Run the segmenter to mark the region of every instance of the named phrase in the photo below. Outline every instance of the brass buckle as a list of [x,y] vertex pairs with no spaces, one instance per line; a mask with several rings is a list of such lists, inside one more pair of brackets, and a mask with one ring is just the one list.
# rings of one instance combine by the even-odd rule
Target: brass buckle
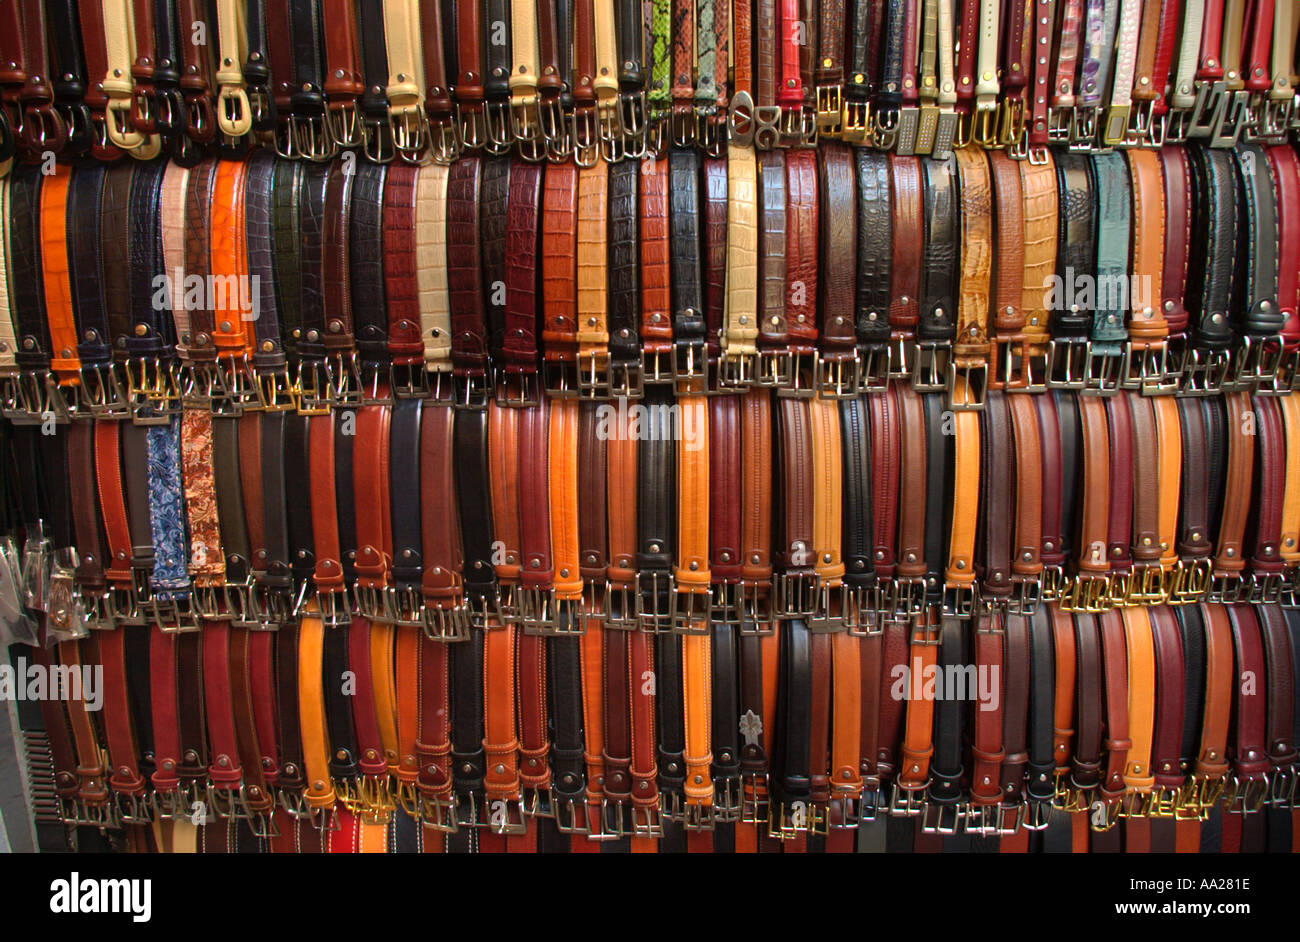
[[843,100],[839,131],[841,139],[852,144],[867,145],[871,127],[871,113],[869,101],[865,99],[851,99],[846,96]]
[[783,800],[775,805],[775,813],[770,805],[767,818],[768,836],[783,841],[795,839],[801,834],[805,834],[811,831],[811,814],[812,802],[807,800],[795,800],[788,803]]
[[816,85],[815,90],[815,117],[818,133],[837,137],[842,131],[842,86],[836,85]]
[[915,366],[912,375],[912,386],[916,392],[941,392],[949,389],[949,368],[951,364],[951,345],[949,341],[924,341],[918,340],[915,344]]
[[1048,355],[1048,370],[1046,384],[1049,389],[1083,390],[1087,384],[1088,371],[1091,357],[1090,342],[1080,337],[1060,340],[1054,339],[1050,341]]
[[1112,607],[1111,582],[1111,574],[1077,573],[1060,590],[1057,601],[1061,609],[1068,612],[1099,613],[1107,611]]
[[861,361],[856,347],[851,355],[835,354],[830,356],[820,355],[814,363],[814,385],[819,396],[830,399],[846,399],[855,398],[861,385]]

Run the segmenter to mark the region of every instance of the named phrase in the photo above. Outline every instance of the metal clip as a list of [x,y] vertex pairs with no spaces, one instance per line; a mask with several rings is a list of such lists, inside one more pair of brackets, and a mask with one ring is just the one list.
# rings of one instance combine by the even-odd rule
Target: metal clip
[[[989,371],[987,362],[963,363],[960,366],[955,358],[949,360],[946,391],[949,408],[954,412],[976,412],[983,411],[986,405],[986,392]],[[962,379],[961,387],[964,391],[963,397],[959,402],[955,394],[958,385],[957,380],[960,375]]]
[[508,367],[497,376],[496,400],[498,405],[509,407],[529,407],[539,404],[541,396],[541,388],[538,374],[533,371],[524,371],[517,368]]
[[756,368],[757,354],[746,353],[738,354],[731,354],[724,351],[718,363],[718,381],[721,388],[737,391],[744,391],[757,382]]
[[1089,366],[1091,357],[1091,342],[1081,338],[1053,339],[1049,345],[1048,359],[1047,388],[1054,389],[1083,390],[1087,384]]
[[644,378],[643,365],[640,359],[628,361],[611,359],[608,363],[608,371],[607,375],[609,396],[636,400],[644,397]]
[[670,572],[658,570],[641,570],[637,576],[637,617],[640,630],[655,633],[666,633],[674,630],[676,591],[674,580]]

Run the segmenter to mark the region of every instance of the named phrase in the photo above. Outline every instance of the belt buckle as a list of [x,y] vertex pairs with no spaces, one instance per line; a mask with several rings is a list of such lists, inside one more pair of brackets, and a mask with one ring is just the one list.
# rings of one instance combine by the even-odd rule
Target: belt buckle
[[394,362],[389,364],[388,373],[389,385],[392,395],[398,399],[424,399],[429,397],[431,387],[429,373],[423,362],[409,363],[398,363]]
[[1069,150],[1076,152],[1090,152],[1096,149],[1097,139],[1097,131],[1096,118],[1098,110],[1098,105],[1075,106],[1073,110],[1069,139]]
[[541,387],[539,375],[535,372],[514,368],[507,368],[499,374],[495,396],[497,404],[504,407],[524,408],[538,405],[540,401]]
[[743,610],[737,583],[715,582],[710,585],[710,605],[708,617],[710,623],[722,623],[738,628],[743,624]]
[[945,584],[942,591],[941,604],[941,612],[944,617],[967,619],[972,617],[976,609],[978,600],[976,587],[973,583],[967,585]]
[[1088,347],[1088,362],[1085,378],[1085,385],[1081,391],[1083,394],[1110,397],[1115,395],[1119,392],[1124,353],[1122,349],[1101,351],[1090,343]]
[[815,119],[819,134],[839,136],[842,126],[842,86],[834,84],[815,85]]
[[1294,800],[1296,788],[1297,768],[1293,765],[1277,767],[1273,769],[1270,779],[1270,788],[1266,804],[1272,807],[1284,809],[1294,807]]
[[1246,600],[1249,588],[1249,582],[1239,573],[1224,572],[1215,570],[1211,573],[1209,587],[1205,594],[1205,601],[1213,603],[1231,603]]
[[775,632],[772,602],[772,588],[769,581],[742,581],[738,586],[741,608],[741,618],[740,635],[745,636],[769,636]]
[[1071,132],[1074,125],[1073,107],[1066,107],[1054,106],[1049,109],[1048,120],[1048,139],[1051,144],[1067,144],[1071,138]]
[[764,387],[782,387],[791,385],[793,365],[791,352],[787,350],[760,350],[757,355],[756,374],[753,378],[753,384]]
[[[83,364],[81,370],[81,380],[77,388],[81,406],[85,406],[91,415],[97,418],[122,419],[129,415],[129,401],[123,384],[114,363]],[[11,401],[11,393],[0,386],[0,401],[7,403]],[[15,381],[16,374],[0,379],[0,385]]]
[[888,808],[889,815],[893,817],[916,817],[923,814],[926,806],[925,795],[926,791],[925,786],[914,788],[905,787],[896,781],[891,784],[891,790]]
[[1233,381],[1235,387],[1242,390],[1253,388],[1256,392],[1266,395],[1281,395],[1285,390],[1279,386],[1278,378],[1283,356],[1283,337],[1275,334],[1263,337],[1242,336],[1233,357],[1235,367]]
[[1050,820],[1051,802],[1044,800],[1030,800],[1023,805],[1024,811],[1021,817],[1020,826],[1029,831],[1040,832],[1048,829]]
[[1243,90],[1236,90],[1220,99],[1220,105],[1216,108],[1209,146],[1213,148],[1231,148],[1235,146],[1248,122],[1250,93]]
[[842,582],[834,583],[826,583],[819,579],[817,589],[817,597],[813,612],[807,617],[807,627],[812,634],[830,634],[842,632],[847,628],[844,613],[849,609],[849,587]]
[[1279,590],[1279,604],[1286,609],[1300,608],[1300,580],[1300,573],[1295,566],[1288,566],[1281,575],[1281,584]]
[[674,383],[679,384],[689,384],[696,383],[707,378],[708,362],[705,349],[705,343],[701,337],[674,341],[673,362]]
[[589,104],[583,104],[574,108],[570,116],[572,151],[573,160],[581,168],[589,168],[594,166],[600,158],[601,146],[595,108]]
[[[1137,102],[1128,112],[1122,143],[1123,147],[1140,148],[1154,146],[1151,137],[1155,99],[1144,99]],[[1108,116],[1108,131],[1110,126],[1110,120]]]
[[785,398],[812,398],[817,392],[816,384],[818,372],[818,353],[814,350],[792,350],[788,352],[790,361],[789,384],[777,388],[777,396]]
[[399,627],[415,628],[422,627],[423,619],[424,597],[419,587],[408,585],[396,585],[389,589],[390,604],[393,615],[393,624]]
[[1178,387],[1178,376],[1169,371],[1169,346],[1167,341],[1156,342],[1136,349],[1130,341],[1126,346],[1125,362],[1121,384],[1124,388],[1137,389],[1145,396],[1166,395],[1174,393]]
[[282,366],[274,369],[258,371],[255,373],[257,384],[258,408],[267,412],[284,412],[294,410],[297,405],[297,398],[286,368]]
[[660,570],[642,570],[637,573],[637,617],[640,630],[652,633],[670,633],[675,629],[674,618],[676,592],[672,573]]
[[711,591],[709,586],[693,586],[687,587],[677,583],[671,599],[672,609],[672,632],[681,635],[707,635],[709,631],[709,618],[711,610]]
[[719,387],[731,391],[743,392],[756,382],[756,366],[757,354],[746,353],[738,354],[729,354],[724,352],[719,361],[718,368],[718,379]]
[[734,823],[740,821],[743,802],[740,780],[735,776],[714,777],[714,793],[711,817],[713,822],[728,823]]
[[1195,100],[1187,120],[1183,139],[1195,139],[1212,137],[1216,128],[1220,127],[1228,105],[1226,84],[1223,80],[1209,81],[1196,81],[1195,92]]
[[870,116],[872,123],[870,134],[876,149],[888,151],[894,150],[899,138],[899,109],[895,107],[882,108],[878,107],[871,112]]
[[[552,803],[554,814],[555,827],[560,833],[574,835],[590,836],[592,832],[589,808],[585,800],[581,797],[554,796]],[[581,808],[581,821],[579,814],[578,808]]]
[[948,368],[951,364],[951,344],[947,341],[919,341],[915,342],[915,365],[912,375],[912,386],[916,392],[939,392],[948,390]]
[[694,830],[699,833],[703,830],[714,830],[714,806],[700,802],[693,802],[689,798],[682,809],[681,824],[683,830]]
[[829,357],[821,354],[814,363],[814,385],[820,397],[832,399],[846,399],[855,398],[861,385],[861,362],[856,347],[851,356],[835,354]]
[[887,344],[865,344],[860,347],[858,376],[859,380],[858,392],[864,394],[886,392],[890,371],[890,350]]
[[636,589],[633,585],[625,584],[616,585],[607,580],[605,584],[603,621],[606,628],[617,630],[635,630],[639,627],[638,606]]
[[816,613],[817,597],[817,577],[812,571],[805,572],[789,572],[777,574],[774,578],[775,611],[773,616],[778,619],[797,619],[808,618]]
[[958,833],[963,819],[967,813],[959,802],[941,802],[925,801],[919,814],[921,832],[931,834],[954,835]]
[[1192,347],[1186,351],[1181,371],[1182,377],[1181,384],[1176,394],[1181,397],[1199,397],[1217,394],[1230,387],[1232,361],[1230,352],[1225,349],[1211,349]]
[[633,803],[630,808],[630,819],[632,835],[637,838],[648,839],[658,839],[662,837],[664,832],[658,805],[644,805]]
[[673,382],[674,378],[673,361],[674,357],[671,345],[655,345],[647,344],[643,347],[642,356],[642,363],[643,385],[667,384]]
[[776,804],[774,815],[770,806],[767,820],[769,837],[783,841],[796,839],[801,833],[806,834],[812,829],[810,821],[812,802],[804,800],[795,800],[788,803],[782,801]]
[[1087,384],[1087,375],[1091,358],[1091,343],[1085,339],[1075,338],[1067,339],[1052,339],[1049,344],[1047,385],[1048,389],[1083,390]]
[[365,586],[358,583],[352,588],[356,613],[368,620],[382,624],[393,624],[396,618],[388,588],[384,586]]
[[[330,384],[324,363],[318,360],[304,360],[299,361],[294,387],[298,414],[308,416],[329,414],[332,403],[330,396]],[[213,412],[218,412],[216,396],[211,396]]]
[[1012,594],[1004,601],[1007,614],[1026,616],[1031,616],[1036,613],[1042,600],[1042,591],[1039,579],[1033,576],[1016,575],[1012,577]]
[[892,580],[893,617],[901,620],[924,618],[927,614],[926,600],[927,590],[925,577],[901,577]]
[[732,97],[728,108],[726,122],[729,143],[745,146],[753,144],[757,125],[754,116],[755,107],[752,97],[747,91],[738,91]]
[[1062,588],[1066,581],[1063,567],[1058,565],[1044,566],[1040,579],[1040,602],[1050,602],[1059,599]]
[[740,823],[757,825],[767,823],[769,816],[768,781],[766,773],[750,773],[742,772],[740,781],[742,798],[739,819]]
[[756,149],[764,151],[781,147],[780,129],[782,121],[782,111],[780,107],[775,105],[757,105],[753,112],[755,126],[753,136],[753,141]]
[[630,361],[611,360],[608,365],[608,378],[609,396],[636,400],[644,397],[644,372],[642,360],[638,359]]
[[1129,607],[1157,605],[1162,604],[1165,599],[1164,571],[1159,563],[1135,563],[1128,582],[1127,591],[1123,604]]
[[[163,599],[156,595],[141,603],[142,612],[146,614],[154,625],[165,634],[179,634],[198,631],[200,627],[187,597]],[[278,628],[278,623],[271,627]]]
[[[986,403],[986,390],[989,378],[988,364],[984,362],[957,364],[957,358],[952,357],[948,364],[946,393],[949,407],[952,412],[978,412],[984,410]],[[957,379],[959,375],[963,378],[964,399],[960,402],[956,400]]]
[[1260,126],[1262,130],[1258,132],[1261,141],[1270,144],[1284,144],[1294,107],[1294,96],[1283,99],[1277,99],[1269,98],[1263,107],[1260,117]]
[[840,135],[842,140],[852,144],[865,145],[870,137],[871,127],[871,111],[869,101],[852,99],[844,97],[840,122]]
[[455,371],[452,376],[453,405],[456,409],[470,411],[480,411],[486,409],[491,394],[492,382],[486,372]]
[[332,628],[345,627],[351,624],[353,613],[348,595],[345,589],[329,590],[318,590],[316,596],[318,609],[322,623],[325,628]]
[[[427,639],[434,641],[453,643],[468,640],[470,636],[471,620],[468,609],[460,606],[449,607],[432,604],[426,598],[418,609],[418,625]],[[499,612],[493,612],[491,617],[485,612],[482,624],[487,624],[493,621],[500,623],[501,619]]]
[[537,117],[541,136],[546,143],[546,154],[548,161],[565,161],[572,152],[572,140],[570,135],[571,121],[566,117],[558,96],[558,91],[548,95],[542,95],[537,107]]
[[[981,836],[991,836],[998,833],[998,811],[1001,805],[993,804],[975,804],[971,803],[964,809],[965,813],[961,814],[962,809],[957,805],[959,821],[964,817],[965,824],[963,830],[968,834],[973,834]],[[922,820],[928,819],[928,810],[926,815]]]
[[[562,615],[559,609],[559,601],[554,588],[520,585],[516,591],[518,606],[516,611],[502,614],[507,623],[519,623],[523,628],[525,634],[543,636],[572,633],[572,620],[561,624]],[[577,613],[566,610],[563,615],[570,616]]]
[[[988,374],[987,388],[1011,391],[1026,391],[1032,387],[1032,370],[1029,345],[1023,336],[1015,337],[997,337],[992,340],[989,360],[992,369],[985,367]],[[1016,368],[1017,346],[1020,353],[1020,370]]]
[[878,615],[879,610],[878,599],[878,586],[874,583],[869,585],[849,586],[847,591],[843,618],[846,630],[853,637],[867,637],[880,635],[883,631],[883,624]]
[[910,380],[916,360],[915,343],[912,337],[904,334],[891,334],[888,349],[888,378],[892,380]]
[[1223,792],[1224,809],[1245,815],[1259,812],[1263,809],[1271,793],[1270,776],[1266,772],[1258,775],[1253,775],[1243,781],[1234,773],[1227,781]]

